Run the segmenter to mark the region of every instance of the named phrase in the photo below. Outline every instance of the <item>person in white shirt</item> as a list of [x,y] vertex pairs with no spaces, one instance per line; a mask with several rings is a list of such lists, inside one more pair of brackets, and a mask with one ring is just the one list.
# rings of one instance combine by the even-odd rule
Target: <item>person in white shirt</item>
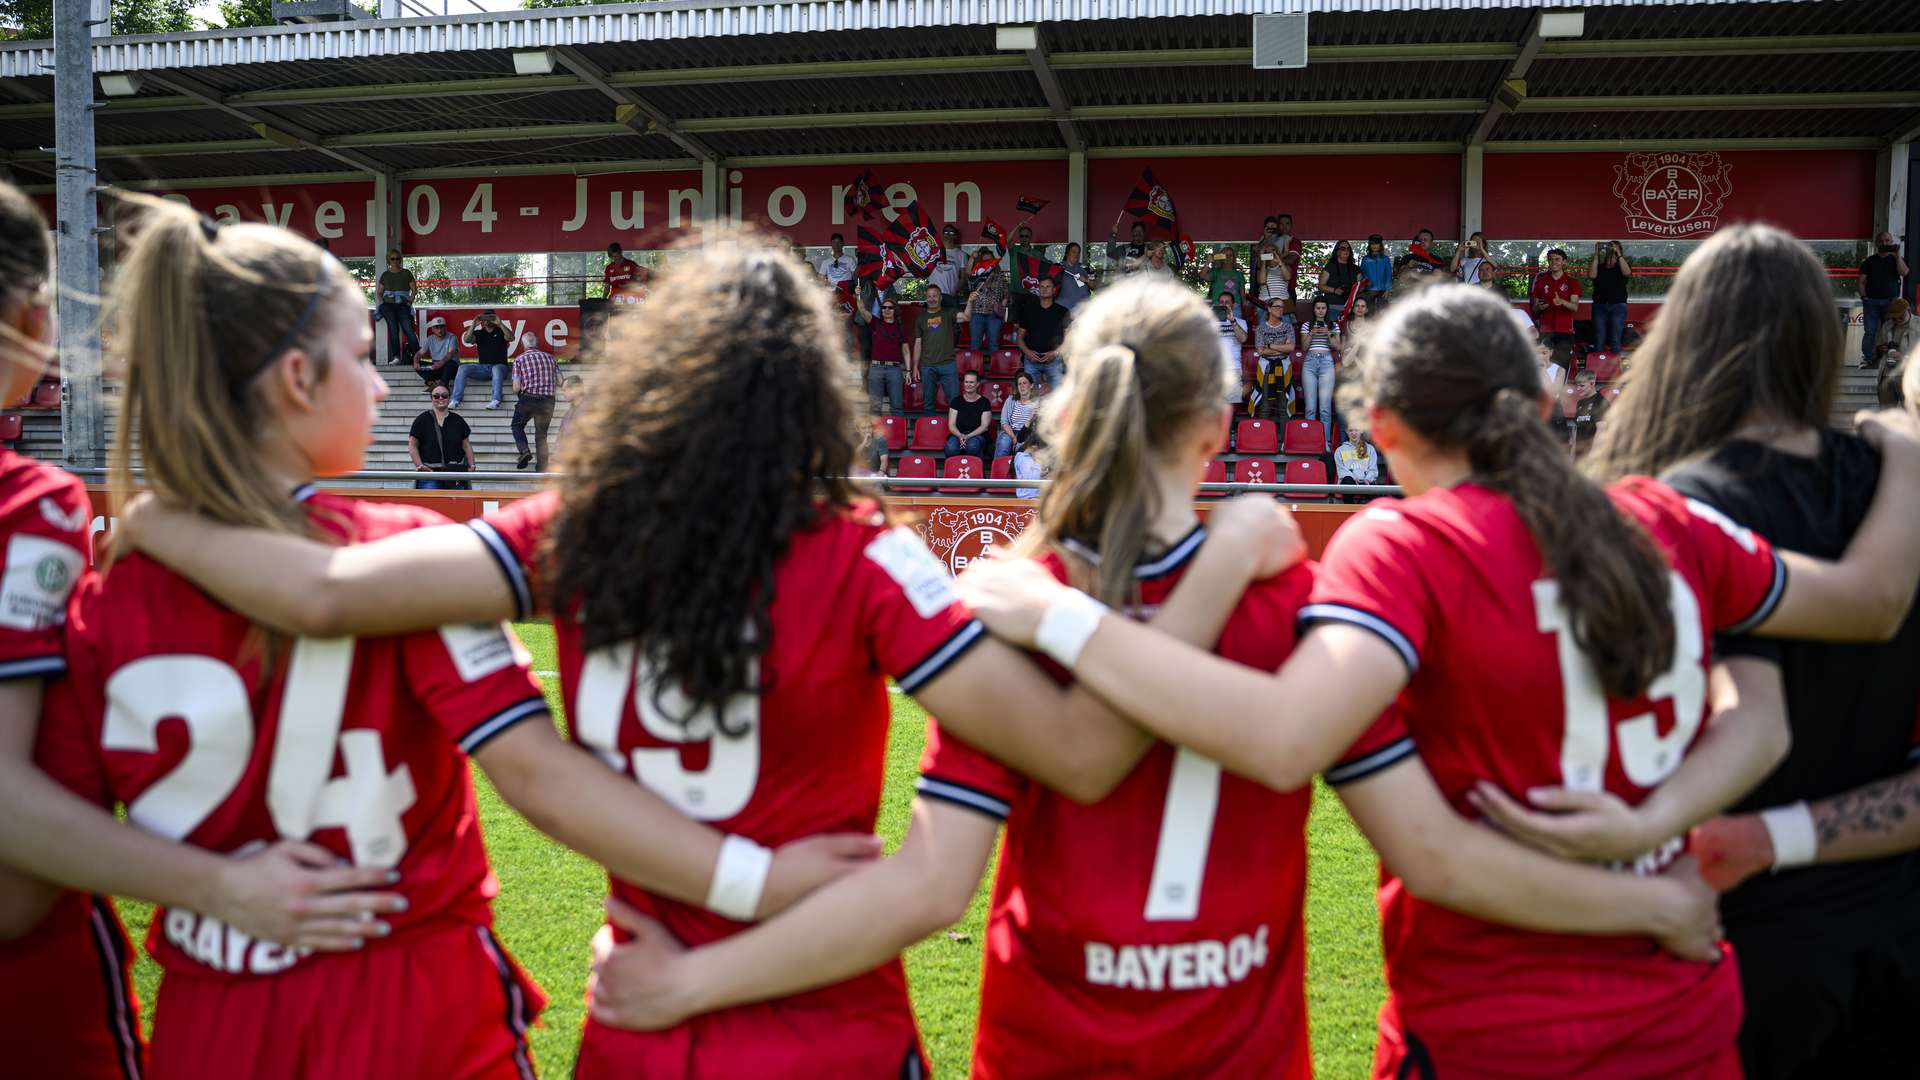
[[1228,400],[1236,404],[1242,400],[1244,378],[1242,360],[1243,351],[1248,340],[1248,326],[1238,313],[1239,307],[1238,299],[1230,292],[1224,292],[1214,301],[1214,314],[1221,341],[1222,361],[1231,375],[1230,383],[1232,390]]
[[1003,457],[1011,453],[1024,439],[1039,404],[1039,398],[1032,377],[1023,371],[1016,375],[1013,394],[1003,402],[1000,418],[1000,429],[996,437],[995,457]]
[[[1030,426],[1025,440],[1013,460],[1013,470],[1015,479],[1033,481],[1045,479],[1047,468],[1041,459],[1045,443],[1037,428]],[[1025,499],[1037,498],[1041,489],[1037,487],[1015,489],[1014,496]]]
[[[1348,440],[1340,445],[1335,454],[1336,484],[1370,485],[1378,483],[1380,471],[1380,454],[1368,441],[1360,429],[1349,426],[1348,431]],[[1363,496],[1346,496],[1346,502],[1364,502],[1371,497]]]
[[818,269],[827,279],[829,285],[836,288],[853,277],[857,268],[857,260],[853,254],[845,251],[843,234],[835,233],[830,238],[831,255],[819,264]]

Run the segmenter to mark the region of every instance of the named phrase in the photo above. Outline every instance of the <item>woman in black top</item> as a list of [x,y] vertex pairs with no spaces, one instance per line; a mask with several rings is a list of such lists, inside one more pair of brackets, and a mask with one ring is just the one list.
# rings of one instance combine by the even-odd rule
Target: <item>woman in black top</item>
[[1602,352],[1617,353],[1621,350],[1627,309],[1627,280],[1633,270],[1618,240],[1596,245],[1589,269],[1589,276],[1593,281],[1592,304],[1595,347]]
[[1360,279],[1360,270],[1354,259],[1352,247],[1348,241],[1342,240],[1337,242],[1321,275],[1318,284],[1318,299],[1327,301],[1330,311],[1342,312],[1356,284]]
[[[435,384],[430,391],[431,408],[418,415],[412,425],[409,437],[409,451],[416,470],[427,473],[472,472],[474,463],[470,428],[466,421],[449,407],[450,390],[443,384]],[[415,489],[436,490],[465,490],[471,487],[468,481],[437,477],[422,477],[416,481]]]

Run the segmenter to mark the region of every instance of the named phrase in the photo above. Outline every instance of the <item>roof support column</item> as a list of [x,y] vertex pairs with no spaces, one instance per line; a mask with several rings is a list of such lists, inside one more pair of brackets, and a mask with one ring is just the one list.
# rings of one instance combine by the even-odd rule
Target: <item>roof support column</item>
[[701,162],[701,183],[702,195],[699,208],[699,221],[703,246],[710,245],[717,234],[716,225],[722,222],[724,218],[726,169],[722,161],[715,159]]
[[105,447],[99,327],[98,323],[100,286],[95,128],[92,111],[94,90],[91,19],[95,5],[78,0],[57,0],[54,6],[55,64],[56,225],[58,346],[61,368],[63,462],[70,467],[99,467]]
[[1527,96],[1526,75],[1544,43],[1541,31],[1543,15],[1536,12],[1518,53],[1489,100],[1480,120],[1468,141],[1469,145],[1482,145],[1501,119],[1520,105]]
[[[404,251],[403,183],[394,172],[384,171],[374,175],[371,223],[375,250],[376,276],[385,270],[385,253],[390,250]],[[387,335],[377,330],[374,336],[377,362],[385,363],[389,360]]]
[[1461,240],[1484,228],[1483,203],[1484,171],[1484,146],[1475,144],[1464,148],[1461,158],[1461,202],[1460,206]]
[[1908,214],[1911,141],[1897,141],[1882,149],[1876,156],[1874,214],[1873,231],[1876,235],[1883,230],[1890,230],[1898,237],[1904,235]]
[[1087,230],[1087,160],[1085,150],[1070,151],[1068,156],[1067,213],[1067,242],[1082,244],[1082,259],[1087,259],[1085,249]]

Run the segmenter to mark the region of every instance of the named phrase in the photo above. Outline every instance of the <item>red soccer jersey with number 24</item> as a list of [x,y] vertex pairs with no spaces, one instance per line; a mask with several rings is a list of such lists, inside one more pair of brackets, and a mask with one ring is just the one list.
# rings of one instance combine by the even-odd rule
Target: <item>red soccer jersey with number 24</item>
[[[1678,642],[1673,665],[1639,701],[1609,700],[1572,635],[1560,584],[1547,577],[1537,546],[1505,496],[1471,483],[1409,499],[1378,501],[1343,527],[1329,547],[1302,623],[1337,620],[1375,632],[1402,655],[1412,676],[1405,690],[1348,761],[1411,733],[1421,759],[1458,812],[1473,817],[1464,794],[1483,778],[1523,801],[1528,788],[1550,785],[1609,792],[1634,805],[1676,769],[1698,736],[1707,715],[1708,645],[1714,632],[1741,632],[1766,620],[1785,587],[1784,569],[1766,541],[1653,480],[1635,478],[1611,488],[1614,504],[1644,527],[1671,567],[1670,599]],[[1676,960],[1648,939],[1532,933],[1484,921],[1416,899],[1385,873],[1379,897],[1389,990],[1376,1077],[1423,1044],[1438,1075],[1488,1078],[1701,1076],[1728,1055],[1742,1014],[1734,964],[1705,965]],[[1681,854],[1678,836],[1622,872],[1656,872]]]
[[[992,899],[972,1075],[979,1080],[1104,1076],[1311,1077],[1304,993],[1305,823],[1311,799],[1305,790],[1281,793],[1222,771],[1217,762],[1162,742],[1100,803],[1084,806],[1025,778],[955,738],[943,734],[932,724],[919,787],[921,797],[949,801],[1007,821],[1007,831]],[[1296,617],[1312,582],[1312,570],[1305,565],[1249,588],[1226,625],[1216,652],[1265,671],[1276,671],[1294,645]],[[1142,604],[1150,610],[1166,600],[1205,535],[1199,526],[1165,555],[1135,567]],[[1064,563],[1050,555],[1045,564],[1064,581]]]

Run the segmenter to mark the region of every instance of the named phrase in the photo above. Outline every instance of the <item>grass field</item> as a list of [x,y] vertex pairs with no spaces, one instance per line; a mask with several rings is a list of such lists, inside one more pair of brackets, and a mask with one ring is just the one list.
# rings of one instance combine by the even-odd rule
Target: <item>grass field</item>
[[[484,834],[502,890],[495,907],[498,934],[553,1000],[531,1038],[538,1068],[548,1078],[571,1075],[582,1016],[588,944],[599,923],[606,879],[596,865],[538,834],[501,800],[476,770]],[[1319,788],[1309,826],[1308,989],[1315,1065],[1319,1077],[1338,1079],[1366,1076],[1374,1039],[1374,1018],[1383,994],[1374,889],[1376,859],[1335,798]],[[938,1074],[952,1078],[965,1075],[973,1032],[987,890],[985,882],[963,922],[909,949],[906,960],[913,1001]],[[926,716],[910,699],[896,696],[879,832],[895,846],[905,831]],[[542,623],[518,626],[540,672],[556,669],[551,629]],[[135,976],[148,1019],[159,982],[158,967],[142,952]],[[144,934],[150,911],[145,904],[122,902],[121,911],[136,941]],[[542,678],[557,715],[560,708],[558,678]]]

